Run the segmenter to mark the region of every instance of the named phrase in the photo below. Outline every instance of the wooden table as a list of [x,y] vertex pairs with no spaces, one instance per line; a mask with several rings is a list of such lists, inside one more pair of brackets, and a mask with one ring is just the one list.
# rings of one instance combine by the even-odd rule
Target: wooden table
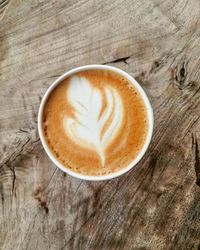
[[[106,1],[96,0],[32,0],[0,0],[0,212],[0,250],[41,250],[90,249],[94,250],[111,249],[139,250],[170,249],[200,249],[200,0],[194,0],[110,0]],[[139,81],[147,93],[153,105],[155,116],[155,128],[152,142],[148,151],[143,159],[133,170],[121,177],[106,182],[87,182],[70,177],[58,169],[48,158],[41,145],[37,130],[37,113],[42,96],[54,80],[69,69],[86,64],[103,64],[116,66],[128,72]]]

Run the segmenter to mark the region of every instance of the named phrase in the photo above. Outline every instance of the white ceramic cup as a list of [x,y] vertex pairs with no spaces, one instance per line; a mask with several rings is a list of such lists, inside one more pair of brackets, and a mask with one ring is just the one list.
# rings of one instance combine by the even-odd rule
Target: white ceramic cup
[[[42,100],[39,108],[38,117],[38,129],[40,138],[43,146],[47,154],[54,164],[62,170],[72,176],[80,179],[94,181],[98,181],[111,179],[119,176],[125,173],[134,167],[142,158],[147,150],[151,140],[153,132],[153,125],[154,121],[153,116],[153,111],[150,103],[144,91],[137,81],[134,78],[124,71],[115,67],[103,65],[87,65],[85,66],[78,67],[69,71],[65,73],[56,80],[51,85],[46,92]],[[94,69],[109,70],[117,73],[128,79],[130,83],[132,83],[142,97],[146,107],[148,118],[148,122],[149,126],[147,135],[146,140],[140,152],[134,160],[127,166],[116,172],[110,174],[99,176],[92,176],[80,174],[73,171],[65,167],[58,161],[49,148],[47,143],[46,143],[42,128],[42,116],[44,107],[49,95],[57,85],[61,82],[66,78],[75,73],[85,70],[89,70],[90,69]]]

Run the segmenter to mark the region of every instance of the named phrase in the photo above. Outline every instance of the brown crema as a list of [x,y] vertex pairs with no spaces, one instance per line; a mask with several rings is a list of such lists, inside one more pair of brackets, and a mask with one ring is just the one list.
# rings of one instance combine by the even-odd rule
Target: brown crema
[[[53,154],[62,165],[71,170],[86,175],[104,175],[118,171],[128,166],[137,156],[144,145],[148,131],[148,120],[146,107],[142,98],[135,87],[124,77],[118,74],[108,70],[85,70],[68,77],[56,86],[50,94],[44,107],[42,126],[45,139],[49,147]],[[96,107],[92,107],[92,104],[85,107],[81,100],[79,101],[77,96],[75,96],[77,107],[81,107],[79,111],[75,110],[75,106],[73,106],[73,98],[70,102],[69,94],[73,78],[84,79],[90,84],[84,90],[82,94],[83,96],[90,85],[91,89],[90,99],[95,99]],[[95,126],[94,130],[99,128],[99,142],[93,145],[93,140],[87,140],[87,133],[83,139],[79,133],[80,130],[90,133],[92,124],[87,125],[91,119],[89,117],[83,125],[81,122],[84,115],[95,113],[98,108],[98,112],[97,116],[97,124],[104,124]],[[105,134],[105,143],[102,139]],[[92,113],[88,109],[93,108]],[[106,137],[107,131],[110,136]],[[81,110],[83,110],[83,114],[80,115]],[[109,97],[112,102],[110,105]],[[86,97],[83,97],[84,102]],[[90,127],[87,131],[87,126]],[[103,117],[105,118],[103,123]]]

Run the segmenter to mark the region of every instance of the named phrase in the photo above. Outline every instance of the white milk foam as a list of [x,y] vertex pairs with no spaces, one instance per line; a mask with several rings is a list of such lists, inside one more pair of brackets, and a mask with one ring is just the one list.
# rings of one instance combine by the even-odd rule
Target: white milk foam
[[[121,127],[123,119],[123,103],[121,98],[117,90],[110,86],[105,86],[103,90],[104,95],[101,90],[94,87],[87,79],[83,77],[73,76],[70,81],[67,89],[67,93],[66,97],[69,102],[71,106],[73,111],[74,117],[65,116],[63,120],[63,124],[65,131],[66,135],[74,142],[84,148],[97,151],[95,152],[100,156],[102,166],[106,165],[105,164],[105,149],[112,141],[117,135]],[[103,103],[107,102],[105,108],[102,112],[103,107]]]

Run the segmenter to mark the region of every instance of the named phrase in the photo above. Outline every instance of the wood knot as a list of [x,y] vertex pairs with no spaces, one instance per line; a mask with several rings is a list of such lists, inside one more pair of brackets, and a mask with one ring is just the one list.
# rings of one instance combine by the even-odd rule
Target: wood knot
[[152,73],[156,73],[159,69],[161,65],[161,63],[157,60],[155,61],[154,61],[150,70],[150,75]]
[[174,71],[174,78],[176,82],[175,83],[177,87],[181,90],[188,86],[190,84],[186,82],[187,74],[187,64],[188,64],[187,62],[183,62],[183,63],[177,66]]
[[102,64],[104,65],[108,64],[112,64],[122,62],[126,64],[128,64],[127,60],[131,57],[129,56],[125,57],[121,57],[110,61],[108,61]]

